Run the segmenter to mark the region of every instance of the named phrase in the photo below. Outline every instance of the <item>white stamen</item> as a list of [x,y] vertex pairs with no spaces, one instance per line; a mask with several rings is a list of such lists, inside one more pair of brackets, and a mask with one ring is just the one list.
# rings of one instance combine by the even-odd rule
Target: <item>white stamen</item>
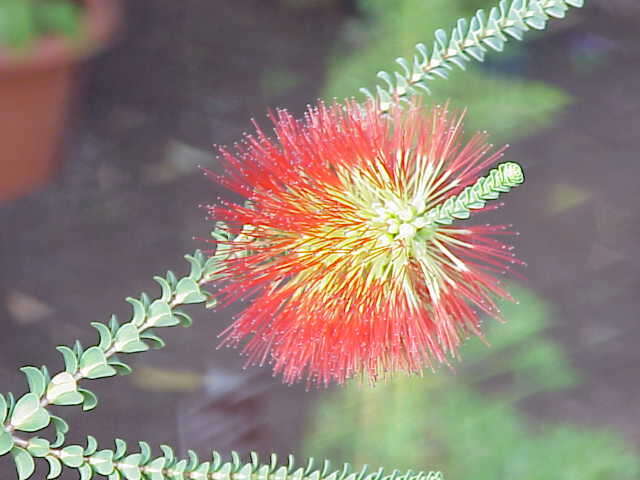
[[407,223],[403,223],[399,228],[399,233],[398,238],[403,239],[412,239],[415,235],[417,231],[417,229],[411,224]]
[[398,217],[402,220],[406,222],[410,221],[414,218],[415,214],[415,210],[416,209],[411,206],[406,206],[398,212]]

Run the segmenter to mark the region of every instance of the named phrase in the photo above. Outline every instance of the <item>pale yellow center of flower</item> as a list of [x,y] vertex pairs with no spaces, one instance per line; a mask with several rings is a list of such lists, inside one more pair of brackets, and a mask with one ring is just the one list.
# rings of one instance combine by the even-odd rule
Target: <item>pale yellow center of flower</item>
[[[468,268],[452,253],[448,234],[427,215],[440,200],[442,195],[458,185],[443,169],[443,162],[429,162],[426,156],[418,156],[407,171],[397,171],[393,178],[384,166],[382,158],[372,158],[367,169],[346,169],[338,171],[343,183],[331,191],[337,201],[333,216],[301,235],[292,247],[301,260],[310,262],[315,273],[319,269],[323,272],[311,287],[327,295],[338,294],[344,286],[344,278],[360,279],[360,288],[377,285],[385,285],[391,294],[403,293],[410,306],[417,308],[425,302],[423,296],[426,288],[431,302],[437,301],[445,284],[454,285],[450,267],[458,272]],[[301,273],[298,280],[305,283],[308,273]],[[399,157],[413,152],[398,152]]]
[[434,231],[433,226],[424,218],[425,210],[424,202],[417,199],[411,202],[404,202],[397,198],[393,198],[382,203],[376,202],[371,206],[375,216],[370,222],[371,227],[378,232],[377,241],[378,245],[383,246],[388,246],[398,241],[410,242],[417,237],[422,240],[428,239]]

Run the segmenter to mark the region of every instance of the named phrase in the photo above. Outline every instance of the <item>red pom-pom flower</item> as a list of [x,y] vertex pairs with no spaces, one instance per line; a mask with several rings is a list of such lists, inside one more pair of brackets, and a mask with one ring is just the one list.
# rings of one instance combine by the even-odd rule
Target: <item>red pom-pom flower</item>
[[313,383],[342,382],[360,372],[375,378],[394,370],[417,371],[453,356],[468,333],[480,334],[479,311],[496,316],[495,298],[508,296],[495,277],[516,261],[509,249],[495,237],[507,233],[507,226],[473,226],[462,220],[523,180],[522,171],[516,163],[505,163],[481,177],[503,155],[499,152],[491,154],[484,135],[478,134],[466,143],[462,141],[462,116],[451,116],[443,106],[429,111],[420,105],[394,109],[386,116],[372,103],[364,106],[351,102],[309,108],[302,121],[281,110],[273,115],[275,140],[259,130],[232,149],[220,151],[227,172],[217,180],[249,203],[226,202],[209,208],[213,218],[226,222],[231,233],[244,232],[223,247],[230,254],[221,271],[224,283],[218,294],[229,302],[247,298],[251,303],[223,334],[226,345],[248,340],[243,348],[251,363],[271,362],[287,383],[304,379]]

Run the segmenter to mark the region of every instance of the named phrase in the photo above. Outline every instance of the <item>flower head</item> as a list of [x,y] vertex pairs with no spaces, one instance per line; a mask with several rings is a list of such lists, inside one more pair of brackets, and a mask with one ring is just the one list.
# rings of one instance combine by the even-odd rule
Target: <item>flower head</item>
[[515,163],[505,163],[481,178],[502,154],[491,154],[484,135],[478,134],[465,144],[462,140],[462,116],[452,117],[443,106],[428,111],[418,105],[383,116],[374,104],[363,106],[351,102],[310,108],[301,121],[282,110],[273,115],[275,139],[271,139],[259,129],[232,150],[221,150],[228,171],[218,181],[251,202],[246,206],[229,201],[210,208],[212,216],[227,223],[232,232],[244,232],[226,245],[231,253],[221,274],[229,281],[220,292],[229,301],[248,297],[252,302],[224,333],[226,344],[248,340],[244,347],[250,363],[270,362],[288,383],[304,378],[317,383],[341,382],[362,371],[374,378],[394,369],[415,372],[456,355],[457,349],[469,333],[480,335],[479,311],[498,316],[494,298],[508,296],[493,274],[506,271],[515,260],[511,252],[496,236],[506,233],[507,226],[472,226],[462,220],[523,180],[521,168]]

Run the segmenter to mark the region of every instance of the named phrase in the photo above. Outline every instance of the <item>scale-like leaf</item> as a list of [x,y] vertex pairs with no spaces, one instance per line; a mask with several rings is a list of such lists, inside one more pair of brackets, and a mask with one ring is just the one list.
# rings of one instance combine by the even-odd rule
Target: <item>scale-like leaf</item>
[[35,464],[33,458],[27,451],[22,448],[18,447],[14,447],[11,451],[15,464],[18,475],[19,480],[25,480],[29,478],[34,473],[35,469]]
[[9,452],[14,447],[14,442],[12,436],[6,431],[2,428],[0,428],[0,456],[2,456]]
[[83,377],[94,379],[116,375],[115,369],[107,364],[107,361],[104,352],[99,347],[95,346],[86,350],[82,355],[80,362],[80,371]]
[[200,303],[206,301],[207,299],[205,295],[201,293],[199,285],[195,281],[190,278],[183,278],[177,283],[176,290],[175,300],[177,303],[184,304]]
[[10,422],[17,430],[28,432],[36,431],[46,427],[50,421],[50,416],[47,410],[40,405],[40,400],[39,396],[33,393],[28,393],[18,400],[12,414]]
[[26,375],[30,391],[39,397],[43,395],[46,385],[46,381],[44,376],[40,369],[32,366],[27,366],[19,369]]

